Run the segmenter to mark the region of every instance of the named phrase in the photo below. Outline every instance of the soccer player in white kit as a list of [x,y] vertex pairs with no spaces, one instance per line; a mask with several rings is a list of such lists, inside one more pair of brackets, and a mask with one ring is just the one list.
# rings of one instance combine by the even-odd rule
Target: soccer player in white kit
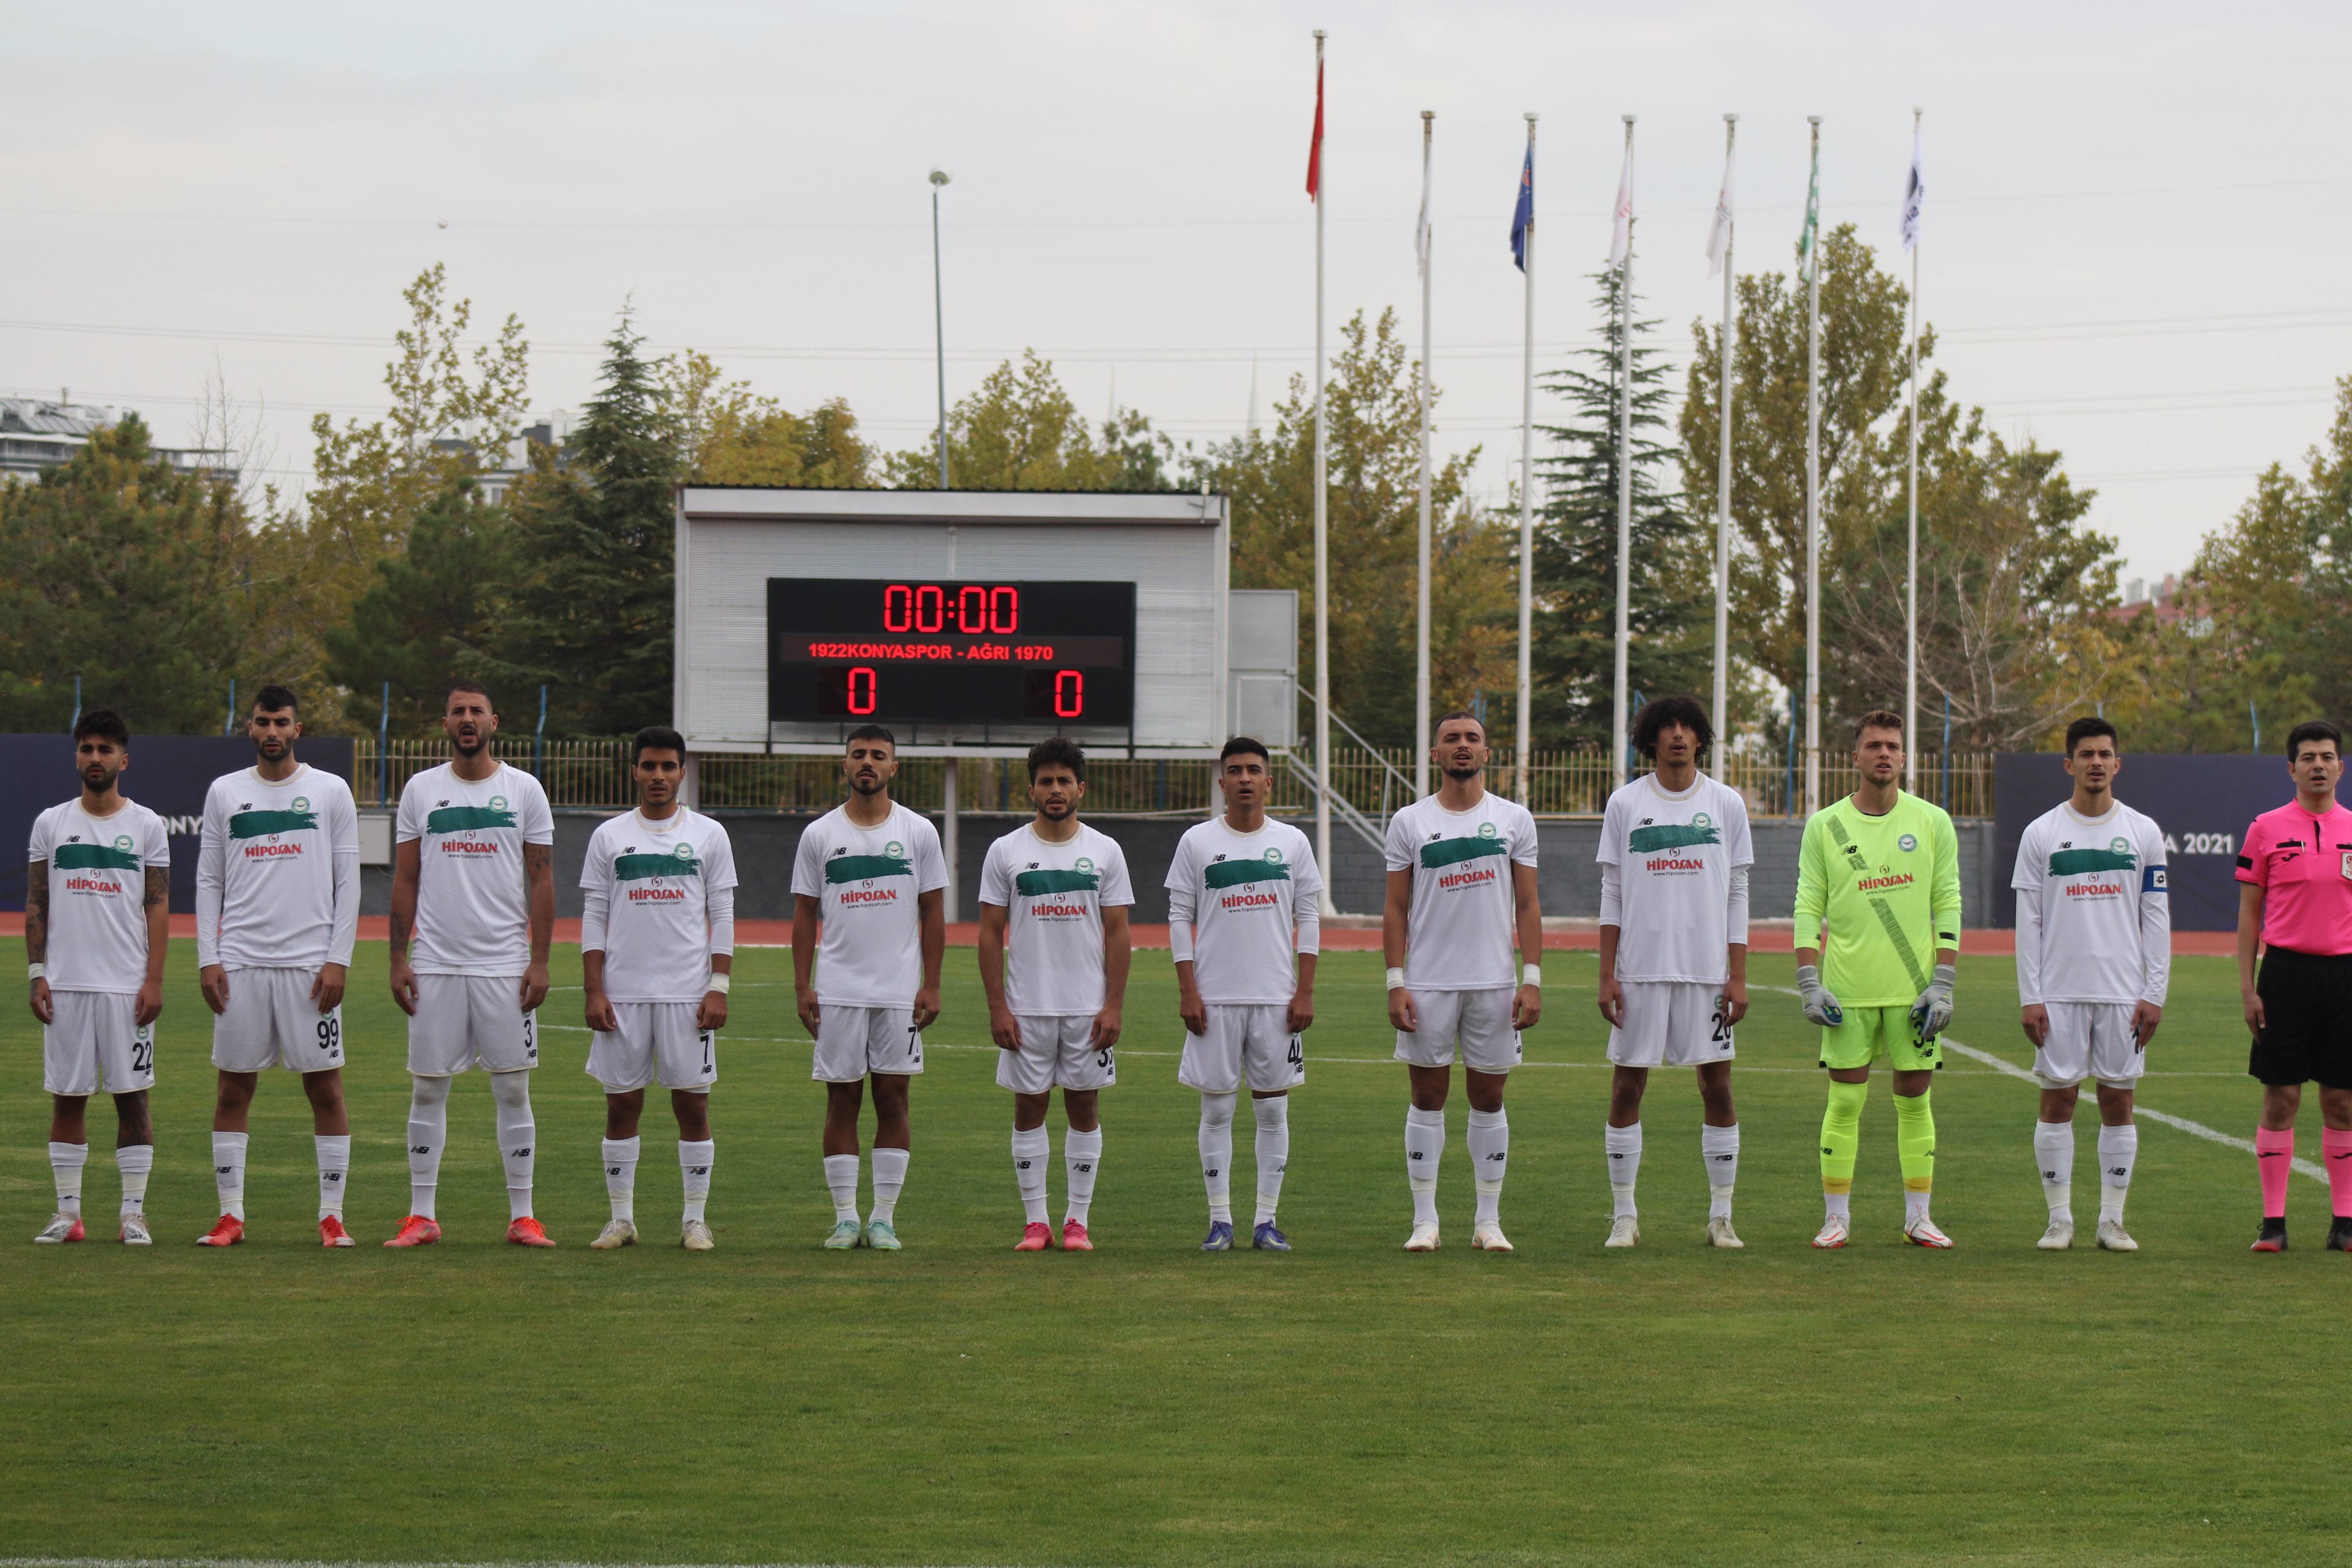
[[1433,1252],[1441,1244],[1436,1190],[1453,1064],[1459,1050],[1470,1105],[1465,1139],[1474,1162],[1475,1208],[1472,1248],[1507,1253],[1513,1249],[1499,1226],[1499,1198],[1507,1166],[1508,1126],[1504,1103],[1507,1075],[1521,1059],[1520,1030],[1537,1026],[1541,1011],[1541,923],[1537,890],[1538,841],[1533,818],[1521,805],[1487,792],[1482,782],[1489,751],[1481,720],[1465,709],[1440,717],[1431,754],[1442,775],[1439,790],[1395,812],[1387,832],[1383,930],[1388,1014],[1397,1032],[1395,1057],[1408,1065],[1411,1094],[1405,1130],[1408,1180],[1415,1216],[1404,1249]]
[[[1034,818],[991,845],[982,873],[977,958],[998,1059],[996,1082],[1014,1093],[1013,1165],[1026,1221],[1015,1251],[1044,1251],[1050,1244],[1046,1173],[1050,1146],[1045,1124],[1053,1086],[1063,1088],[1068,1201],[1060,1239],[1065,1250],[1093,1250],[1087,1225],[1102,1148],[1097,1092],[1116,1083],[1116,1053],[1130,959],[1129,913],[1134,898],[1123,852],[1116,841],[1077,821],[1087,761],[1076,744],[1058,736],[1033,747],[1028,758]],[[1009,935],[1012,952],[1009,979],[1004,955]]]
[[[849,799],[804,830],[795,854],[793,955],[798,1015],[814,1040],[812,1077],[828,1086],[823,1145],[825,1180],[836,1214],[824,1248],[900,1249],[894,1214],[910,1159],[909,1096],[911,1077],[923,1071],[921,1030],[938,1018],[945,931],[943,891],[949,880],[937,831],[928,819],[893,801],[888,789],[898,769],[895,736],[878,725],[864,725],[846,737],[844,767]],[[859,1126],[866,1081],[871,1076],[876,1115],[872,1211],[862,1228],[858,1221]]]
[[413,776],[403,789],[394,824],[395,859],[390,920],[390,981],[394,1000],[409,1017],[407,1065],[414,1083],[407,1127],[412,1195],[409,1213],[386,1248],[405,1248],[436,1243],[441,1234],[436,1213],[438,1170],[446,1139],[447,1103],[456,1077],[478,1064],[488,1072],[509,1204],[509,1242],[541,1249],[555,1245],[531,1210],[536,1137],[528,1076],[539,1062],[535,1012],[549,990],[548,964],[554,914],[551,810],[537,779],[496,759],[489,747],[499,720],[488,693],[472,681],[458,681],[447,692],[442,726],[454,753],[450,761]]
[[1603,1138],[1614,1212],[1606,1247],[1632,1247],[1640,1239],[1635,1188],[1643,1150],[1642,1105],[1650,1071],[1660,1066],[1694,1067],[1703,1110],[1700,1147],[1712,1194],[1705,1242],[1711,1247],[1742,1249],[1730,1219],[1740,1140],[1730,1082],[1736,1027],[1747,1013],[1748,878],[1755,858],[1745,799],[1698,768],[1715,738],[1708,715],[1695,696],[1671,695],[1646,703],[1633,720],[1631,741],[1655,768],[1614,791],[1606,805],[1596,858],[1601,868],[1598,1007],[1611,1026],[1612,1096]]
[[169,843],[164,823],[153,811],[122,798],[118,780],[130,760],[128,727],[118,713],[100,708],[79,716],[72,731],[82,787],[78,798],[49,809],[37,819],[29,840],[25,926],[31,1010],[43,1025],[45,1090],[53,1097],[48,1151],[57,1195],[57,1212],[34,1240],[49,1245],[83,1240],[81,1183],[88,1159],[87,1102],[101,1090],[113,1096],[118,1120],[116,1156],[122,1185],[118,1239],[128,1245],[152,1245],[142,1207],[154,1149],[148,1092],[154,1081],[154,1023],[162,1009],[161,985],[168,943]]
[[609,1250],[635,1243],[634,1189],[646,1090],[656,1082],[668,1090],[679,1133],[678,1154],[684,1194],[680,1244],[688,1250],[709,1250],[716,1245],[705,1217],[715,1153],[709,1118],[709,1095],[716,1078],[715,1038],[728,1019],[737,875],[729,836],[718,821],[683,807],[677,799],[687,755],[683,737],[667,727],[647,727],[634,738],[632,771],[639,800],[634,810],[602,823],[589,842],[583,867],[583,912],[581,940],[586,1023],[593,1037],[585,1068],[606,1090],[607,1113],[602,1156],[613,1216],[591,1247]]
[[340,1074],[345,1057],[340,1008],[356,935],[360,890],[356,810],[347,781],[299,762],[294,750],[301,730],[296,695],[273,684],[256,694],[247,727],[257,758],[254,767],[216,779],[208,791],[202,821],[197,874],[197,950],[202,994],[215,1017],[212,1059],[219,1071],[212,1144],[221,1218],[198,1244],[226,1248],[245,1239],[244,1186],[249,1108],[262,1070],[275,1065],[299,1073],[312,1110],[320,1187],[319,1230],[323,1248],[353,1246],[342,1220],[351,1133]]
[[2168,872],[2164,837],[2157,823],[2115,799],[2114,780],[2122,765],[2115,727],[2101,717],[2083,717],[2067,727],[2063,765],[2073,780],[2071,798],[2030,823],[2021,835],[2011,883],[2016,893],[2016,965],[2022,1030],[2033,1045],[2041,1097],[2033,1144],[2049,1210],[2049,1226],[2037,1246],[2053,1250],[2071,1248],[2074,1228],[2071,1202],[2074,1113],[2082,1082],[2095,1079],[2101,1124],[2098,1139],[2101,1200],[2095,1241],[2103,1250],[2137,1250],[2122,1220],[2137,1148],[2133,1094],[2167,998],[2169,968]]
[[1182,835],[1168,874],[1171,944],[1179,983],[1180,1016],[1187,1032],[1178,1082],[1202,1093],[1199,1145],[1212,1224],[1200,1249],[1223,1252],[1233,1246],[1230,1176],[1237,1094],[1245,1079],[1251,1091],[1255,1122],[1257,1200],[1252,1246],[1284,1252],[1291,1246],[1276,1221],[1288,1154],[1287,1091],[1305,1081],[1302,1033],[1313,1023],[1313,985],[1319,946],[1319,900],[1323,886],[1308,840],[1298,830],[1265,815],[1272,781],[1269,756],[1262,742],[1239,736],[1224,743],[1217,769],[1226,810]]

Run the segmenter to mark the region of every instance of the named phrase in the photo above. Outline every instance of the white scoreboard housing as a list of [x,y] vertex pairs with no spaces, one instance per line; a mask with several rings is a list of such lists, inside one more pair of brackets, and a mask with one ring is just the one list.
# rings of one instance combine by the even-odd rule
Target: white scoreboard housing
[[870,673],[839,718],[776,718],[771,698],[771,580],[803,603],[818,582],[956,582],[1133,585],[1131,722],[1105,727],[1052,719],[893,723],[887,698],[873,716],[898,731],[905,755],[1019,755],[1036,740],[1060,731],[1099,750],[1150,758],[1212,755],[1226,737],[1232,691],[1229,642],[1229,523],[1226,498],[1218,495],[761,488],[681,486],[676,510],[675,724],[695,752],[831,753],[876,699]]

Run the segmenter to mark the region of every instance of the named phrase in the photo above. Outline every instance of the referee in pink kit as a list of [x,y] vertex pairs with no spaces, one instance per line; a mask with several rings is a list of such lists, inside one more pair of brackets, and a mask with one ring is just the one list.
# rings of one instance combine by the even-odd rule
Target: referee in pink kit
[[[2303,1082],[2315,1080],[2321,1085],[2322,1148],[2331,1187],[2333,1219],[2326,1248],[2352,1251],[2352,812],[2336,800],[2342,766],[2342,734],[2330,723],[2313,721],[2294,727],[2285,747],[2297,792],[2294,801],[2253,819],[2235,866],[2241,892],[2237,949],[2243,1015],[2252,1035],[2249,1071],[2264,1084],[2263,1105],[2255,1140],[2264,1211],[2254,1252],[2278,1252],[2286,1249],[2285,1206]],[[2257,977],[2256,947],[2267,944]]]

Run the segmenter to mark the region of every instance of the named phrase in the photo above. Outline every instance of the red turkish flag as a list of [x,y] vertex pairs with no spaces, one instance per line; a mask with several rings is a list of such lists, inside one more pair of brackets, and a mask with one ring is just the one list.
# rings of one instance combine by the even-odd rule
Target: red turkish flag
[[1324,82],[1322,63],[1318,58],[1316,107],[1308,167],[1306,183],[1306,190],[1311,200],[1318,199],[1320,154],[1324,135]]

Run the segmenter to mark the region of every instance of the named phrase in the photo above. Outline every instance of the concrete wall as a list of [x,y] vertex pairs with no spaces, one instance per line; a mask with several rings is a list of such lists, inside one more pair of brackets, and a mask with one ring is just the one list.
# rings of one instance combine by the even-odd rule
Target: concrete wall
[[[719,812],[733,842],[739,874],[738,915],[744,918],[790,918],[792,860],[807,818],[759,812]],[[1539,823],[1539,892],[1546,915],[1591,917],[1599,914],[1600,883],[1595,855],[1600,824],[1593,821],[1545,821]],[[1087,818],[1089,824],[1118,841],[1127,854],[1138,898],[1131,915],[1138,923],[1164,924],[1168,910],[1162,883],[1177,841],[1194,820],[1102,815]],[[1752,823],[1758,865],[1751,876],[1751,912],[1757,919],[1787,919],[1792,908],[1801,824],[1777,819]],[[1344,914],[1377,914],[1381,906],[1385,876],[1381,855],[1345,824],[1334,822],[1332,881],[1334,900]],[[1994,830],[1989,820],[1958,821],[1965,924],[1979,928],[1996,919]],[[561,810],[556,813],[555,870],[559,916],[576,917],[581,912],[579,877],[588,839],[606,813]],[[965,812],[961,818],[961,883],[965,894],[961,918],[974,918],[982,863],[991,841],[1028,820],[1025,813]],[[363,874],[362,913],[384,914],[389,908],[389,871],[369,867]]]

